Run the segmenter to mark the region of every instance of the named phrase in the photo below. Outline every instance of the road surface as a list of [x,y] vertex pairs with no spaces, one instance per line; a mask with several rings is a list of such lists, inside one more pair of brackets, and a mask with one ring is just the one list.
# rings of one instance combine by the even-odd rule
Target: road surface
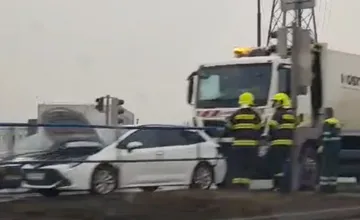
[[59,219],[75,219],[79,220],[100,219],[105,219],[111,216],[114,219],[168,219],[170,215],[172,220],[182,219],[225,219],[237,217],[241,217],[245,220],[288,219],[320,219],[315,217],[321,217],[322,220],[326,219],[330,216],[337,217],[341,216],[341,220],[354,216],[360,209],[360,198],[335,195],[330,196],[311,193],[300,193],[289,196],[285,196],[269,192],[258,192],[248,193],[244,192],[219,190],[209,191],[184,190],[178,191],[151,193],[115,193],[105,196],[72,195],[55,198],[34,197],[21,199],[21,200],[0,204],[1,209],[8,211],[2,214],[3,217],[20,219],[26,216],[26,220]]
[[[28,193],[26,189],[3,189],[5,190],[0,190],[0,203],[2,202],[6,202],[18,199],[22,199],[28,197],[36,197],[40,195],[36,193]],[[254,182],[253,183],[251,187],[254,190],[270,189],[272,187],[271,180],[259,180]],[[176,190],[185,189],[188,187],[164,187],[157,190],[160,191],[165,191]],[[117,192],[139,192],[142,190],[138,189],[126,189],[122,190],[118,190]],[[86,192],[65,192],[67,193],[62,193],[62,195],[67,195],[86,194]],[[216,188],[215,184],[212,188],[212,189],[216,189]]]
[[[24,189],[5,189],[0,191],[0,203],[7,202],[15,200],[22,199],[29,197],[37,197],[41,195],[34,193],[29,193]],[[355,178],[339,178],[339,183],[341,183],[341,190],[345,192],[349,191],[352,192],[356,191],[360,192],[360,187],[355,187],[353,183],[357,183]],[[257,180],[252,182],[251,189],[256,191],[259,190],[270,189],[272,186],[272,180]],[[173,190],[186,189],[186,187],[165,187],[158,190],[159,191],[166,191]],[[66,192],[61,195],[77,195],[86,194],[86,192]],[[125,189],[123,190],[119,190],[116,192],[140,192],[140,189]],[[360,194],[346,193],[342,194],[345,195],[355,197],[360,197]],[[217,189],[214,185],[211,189]]]

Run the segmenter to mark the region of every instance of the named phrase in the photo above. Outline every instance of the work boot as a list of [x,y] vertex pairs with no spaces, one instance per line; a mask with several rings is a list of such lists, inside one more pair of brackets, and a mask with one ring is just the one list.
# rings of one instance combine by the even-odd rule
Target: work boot
[[320,193],[331,193],[332,189],[331,191],[331,186],[327,185],[320,185],[319,190]]
[[330,185],[328,189],[328,193],[337,193],[337,186],[335,185]]
[[249,191],[250,189],[250,185],[248,184],[240,184],[239,189],[242,191]]
[[249,185],[247,184],[237,183],[239,184],[232,184],[231,188],[236,190],[239,191],[248,191],[249,189]]
[[273,183],[273,189],[278,189],[280,187],[280,183],[282,178],[282,176],[274,176],[272,181]]

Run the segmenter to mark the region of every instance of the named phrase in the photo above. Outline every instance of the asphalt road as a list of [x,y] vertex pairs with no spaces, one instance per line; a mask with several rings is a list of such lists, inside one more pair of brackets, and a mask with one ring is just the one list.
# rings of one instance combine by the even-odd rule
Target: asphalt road
[[[0,203],[12,201],[26,198],[31,197],[37,197],[42,196],[36,193],[28,193],[26,189],[5,189],[0,191]],[[352,197],[360,197],[360,186],[357,186],[353,183],[357,183],[355,178],[339,178],[340,185],[339,187],[342,192],[341,194]],[[272,180],[257,180],[252,183],[251,187],[254,191],[270,189],[272,186]],[[169,191],[173,190],[186,189],[186,187],[163,187],[157,191]],[[86,192],[65,192],[61,194],[62,196],[71,195],[80,195],[88,193]],[[124,189],[122,190],[117,190],[117,192],[140,192],[140,189]],[[217,186],[213,186],[212,189],[215,190]],[[354,194],[354,192],[359,192],[359,194],[357,193]]]
[[[216,219],[219,220],[226,219],[230,217],[234,220],[262,220],[285,219],[308,220],[315,219],[322,220],[329,219],[333,220],[337,219],[342,220],[354,218],[358,219],[360,207],[360,198],[346,197],[338,194],[329,196],[316,193],[300,193],[289,196],[284,196],[276,193],[266,192],[256,192],[250,193],[225,190],[208,191],[186,190],[179,191],[150,193],[116,193],[106,196],[99,196],[76,195],[62,196],[56,199],[37,197],[28,198],[10,203],[5,203],[1,204],[2,210],[10,210],[7,212],[2,212],[10,218],[19,219],[25,216],[30,220],[43,220],[52,218],[61,219],[72,219],[85,220],[106,219],[110,215],[114,217],[110,219],[167,219],[169,215],[174,220],[188,218],[196,218],[202,220]],[[236,216],[244,216],[241,218],[233,218]],[[148,218],[145,216],[152,216]]]
[[[30,193],[26,191],[28,190],[22,189],[6,189],[4,190],[0,190],[0,203],[1,203],[22,199],[32,197],[41,197],[41,195],[37,193]],[[86,192],[64,192],[60,195],[62,196],[77,195],[83,195],[88,193]],[[185,189],[185,187],[167,187],[163,188],[161,188],[157,191],[167,191]],[[139,189],[126,189],[122,190],[118,190],[115,192],[141,192],[141,190]],[[214,190],[217,187],[213,187]]]
[[[0,190],[0,202],[4,202],[11,201],[11,197],[13,200],[28,197],[35,197],[40,195],[36,193],[28,193],[26,189],[3,189],[5,190]],[[270,189],[272,186],[271,180],[257,180],[259,181],[254,181],[251,187],[253,190],[257,190]],[[164,191],[177,190],[186,189],[187,187],[185,186],[183,187],[163,187],[156,191]],[[125,189],[121,190],[117,190],[117,192],[141,192],[141,190],[139,189]],[[67,195],[86,194],[86,192],[65,192],[60,195]],[[215,184],[212,188],[214,191],[216,188]]]

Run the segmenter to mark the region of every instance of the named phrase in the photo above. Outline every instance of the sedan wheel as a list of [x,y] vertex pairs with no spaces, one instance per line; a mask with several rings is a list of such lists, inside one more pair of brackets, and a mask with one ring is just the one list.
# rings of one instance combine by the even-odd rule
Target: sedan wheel
[[116,172],[114,172],[113,168],[109,167],[102,167],[97,169],[96,169],[93,175],[92,182],[92,187],[91,191],[95,194],[102,194],[102,195],[110,193],[116,189],[117,187],[117,177]]
[[190,186],[190,188],[193,188],[206,190],[210,188],[213,183],[213,170],[211,166],[207,164],[199,164],[195,169],[193,175],[192,182]]

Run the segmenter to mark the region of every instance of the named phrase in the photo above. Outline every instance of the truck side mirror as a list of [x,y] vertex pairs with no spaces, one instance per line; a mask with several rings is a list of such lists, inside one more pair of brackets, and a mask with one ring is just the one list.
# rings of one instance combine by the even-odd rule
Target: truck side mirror
[[188,78],[187,80],[188,80],[187,98],[187,102],[190,106],[191,105],[193,100],[192,101],[193,95],[193,90],[194,80],[194,76],[196,73],[197,72],[193,72]]

